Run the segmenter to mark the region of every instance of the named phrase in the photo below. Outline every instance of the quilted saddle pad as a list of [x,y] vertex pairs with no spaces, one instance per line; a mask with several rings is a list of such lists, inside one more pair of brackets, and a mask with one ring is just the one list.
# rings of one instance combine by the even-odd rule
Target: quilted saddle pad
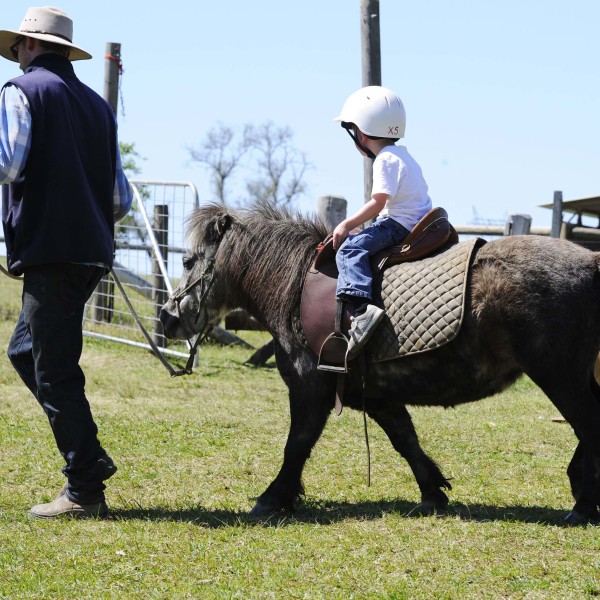
[[417,261],[398,264],[384,270],[381,285],[381,299],[387,315],[374,333],[365,350],[368,362],[380,362],[435,349],[453,340],[458,333],[463,319],[467,278],[474,250],[483,244],[484,240],[476,238],[455,245],[443,253]]

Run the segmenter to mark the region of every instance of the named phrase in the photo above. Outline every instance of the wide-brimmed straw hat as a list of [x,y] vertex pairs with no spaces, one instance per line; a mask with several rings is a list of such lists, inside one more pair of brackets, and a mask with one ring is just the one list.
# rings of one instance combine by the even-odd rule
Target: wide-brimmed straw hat
[[69,59],[72,61],[77,60],[91,59],[92,55],[72,43],[73,35],[73,21],[60,9],[47,6],[29,8],[22,22],[18,31],[0,30],[0,55],[14,62],[18,62],[12,55],[10,49],[15,43],[19,37],[24,36],[38,39],[66,46],[70,49]]

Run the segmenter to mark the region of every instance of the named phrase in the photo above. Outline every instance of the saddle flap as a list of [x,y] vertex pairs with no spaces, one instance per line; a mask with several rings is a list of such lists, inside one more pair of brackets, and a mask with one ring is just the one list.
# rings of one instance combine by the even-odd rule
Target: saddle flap
[[[336,298],[337,268],[334,260],[326,262],[319,270],[312,268],[308,271],[304,282],[301,299],[300,310],[301,327],[306,341],[315,354],[324,362],[338,364],[344,361],[339,359],[339,350],[336,343],[325,344],[326,340],[335,330],[337,303]],[[341,322],[340,333],[347,332],[350,326],[350,315],[344,302],[344,312]]]

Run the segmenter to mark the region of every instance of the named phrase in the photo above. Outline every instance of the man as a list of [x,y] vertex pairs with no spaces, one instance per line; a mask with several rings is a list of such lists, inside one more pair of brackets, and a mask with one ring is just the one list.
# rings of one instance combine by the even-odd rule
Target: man
[[0,92],[0,183],[2,187],[2,214],[9,272],[23,276],[22,309],[7,351],[11,362],[47,415],[59,450],[67,465],[62,469],[68,480],[55,501],[32,507],[31,514],[37,518],[107,516],[103,481],[116,472],[116,466],[100,445],[95,424],[84,392],[85,378],[79,364],[82,348],[82,319],[85,302],[114,260],[114,222],[127,213],[133,196],[122,169],[117,140],[115,116],[109,104],[76,77],[71,62],[92,57],[72,43],[73,22],[62,10],[50,7],[29,8],[18,31],[0,31],[0,55],[19,64],[24,74],[7,82]]

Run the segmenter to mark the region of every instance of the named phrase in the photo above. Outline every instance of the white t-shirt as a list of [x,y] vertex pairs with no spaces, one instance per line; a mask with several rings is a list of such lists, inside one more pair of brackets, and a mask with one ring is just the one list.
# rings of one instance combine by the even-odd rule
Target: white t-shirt
[[428,187],[424,179],[421,168],[404,146],[391,145],[382,148],[375,158],[373,165],[373,181],[372,194],[384,193],[390,196],[380,214],[381,217],[388,216],[397,221],[410,231],[416,224],[432,207],[431,199],[428,194]]

